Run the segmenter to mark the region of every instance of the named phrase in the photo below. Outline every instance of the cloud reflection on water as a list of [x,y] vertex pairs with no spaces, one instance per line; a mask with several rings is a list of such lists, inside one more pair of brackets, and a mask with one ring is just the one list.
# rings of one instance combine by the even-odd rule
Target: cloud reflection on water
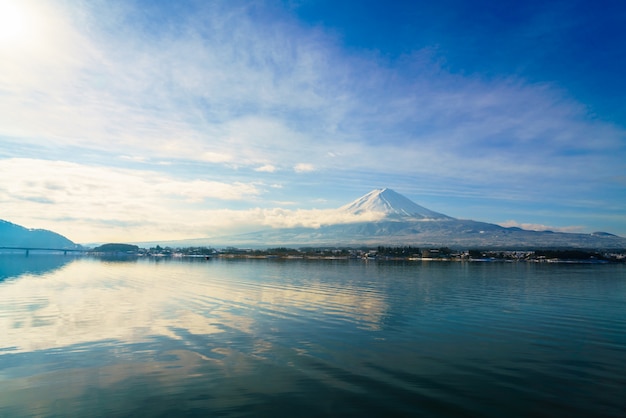
[[[109,340],[124,344],[144,342],[159,336],[180,340],[189,338],[188,334],[206,336],[234,331],[245,335],[265,338],[274,333],[306,333],[309,324],[326,322],[376,330],[386,309],[384,298],[374,292],[356,291],[348,286],[342,289],[327,286],[319,279],[312,278],[305,283],[287,284],[286,278],[271,278],[272,270],[255,268],[252,264],[243,269],[233,270],[228,262],[155,262],[148,260],[119,263],[80,258],[58,270],[39,275],[26,275],[0,285],[0,333],[3,337],[0,346],[5,352],[24,352],[74,346],[78,344]],[[260,340],[257,349],[259,354],[273,348]]]

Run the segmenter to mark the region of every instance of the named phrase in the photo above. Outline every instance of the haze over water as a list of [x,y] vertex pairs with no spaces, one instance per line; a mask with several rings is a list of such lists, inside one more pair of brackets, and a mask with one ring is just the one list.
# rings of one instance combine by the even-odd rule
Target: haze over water
[[123,261],[65,257],[4,255],[0,259],[0,416],[470,416],[507,417],[540,416],[625,416],[626,378],[622,372],[626,359],[626,265],[582,265],[506,263],[321,261],[317,260],[135,259]]

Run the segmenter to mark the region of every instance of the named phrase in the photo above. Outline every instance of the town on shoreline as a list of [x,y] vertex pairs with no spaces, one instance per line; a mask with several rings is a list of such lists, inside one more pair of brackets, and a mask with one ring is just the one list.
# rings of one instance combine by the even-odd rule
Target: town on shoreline
[[602,251],[578,249],[495,250],[474,249],[457,250],[446,247],[432,248],[422,248],[411,246],[383,246],[354,248],[312,247],[295,248],[281,247],[262,249],[256,249],[229,247],[218,249],[206,246],[177,248],[156,246],[149,248],[141,248],[135,245],[125,244],[104,244],[88,252],[94,255],[152,257],[183,257],[211,259],[216,258],[271,259],[307,259],[348,260],[352,259],[390,261],[492,261],[515,262],[546,262],[591,263],[626,262],[626,250]]

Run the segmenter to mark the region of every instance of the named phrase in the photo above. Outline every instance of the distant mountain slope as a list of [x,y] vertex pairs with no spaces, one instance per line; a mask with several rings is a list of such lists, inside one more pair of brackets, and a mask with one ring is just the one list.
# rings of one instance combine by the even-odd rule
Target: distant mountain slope
[[551,248],[573,248],[622,249],[626,248],[626,239],[616,236],[600,236],[592,234],[578,234],[543,231],[529,231],[516,228],[506,228],[484,222],[458,220],[422,222],[416,221],[382,221],[323,226],[319,228],[295,228],[273,229],[234,236],[212,239],[212,245],[225,245],[259,247],[278,246],[301,246],[318,245],[341,246],[380,245],[410,245],[434,247],[445,246],[469,248],[499,248],[518,249]]
[[4,220],[0,220],[0,247],[14,247],[37,248],[72,249],[80,247],[67,238],[57,233],[48,230],[40,229],[28,229]]
[[443,246],[522,249],[527,248],[610,248],[621,249],[626,248],[626,239],[609,233],[597,232],[590,234],[563,233],[547,231],[531,231],[518,228],[507,228],[494,224],[469,220],[456,219],[423,207],[390,189],[377,189],[338,209],[338,211],[359,215],[374,212],[382,215],[378,221],[324,225],[318,228],[307,228],[303,227],[271,229],[241,235],[214,238],[210,245],[226,245],[264,247],[281,245],[292,246],[325,245],[342,246],[374,245],[378,244],[395,245]]

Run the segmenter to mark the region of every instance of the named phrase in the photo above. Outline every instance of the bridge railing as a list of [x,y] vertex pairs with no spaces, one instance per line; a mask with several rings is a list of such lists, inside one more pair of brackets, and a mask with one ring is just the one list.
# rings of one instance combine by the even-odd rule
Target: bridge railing
[[75,252],[84,253],[90,251],[86,249],[70,248],[55,248],[33,247],[22,247],[4,246],[0,246],[0,250],[8,250],[25,251],[26,255],[29,255],[30,251],[42,251],[59,252],[63,252],[66,256],[68,252],[72,252],[77,253]]

